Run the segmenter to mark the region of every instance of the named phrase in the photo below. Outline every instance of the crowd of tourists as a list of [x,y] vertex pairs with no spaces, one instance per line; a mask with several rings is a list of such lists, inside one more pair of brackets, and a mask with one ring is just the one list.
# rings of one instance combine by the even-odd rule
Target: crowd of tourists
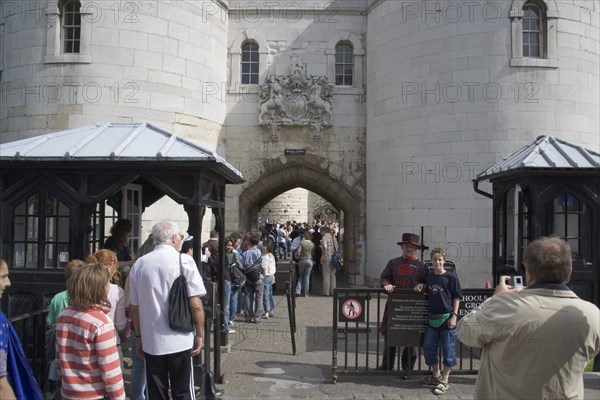
[[[205,282],[223,277],[225,329],[231,333],[239,317],[249,324],[274,316],[273,286],[279,260],[292,259],[297,267],[296,295],[310,296],[310,272],[318,267],[323,275],[323,296],[330,296],[336,284],[335,271],[331,266],[332,254],[339,250],[337,223],[267,224],[259,230],[229,234],[223,243],[225,263],[220,271],[218,233],[212,230],[209,240],[201,244],[201,266],[193,259],[194,237],[185,235],[176,222],[163,221],[155,225],[150,236],[133,258],[127,246],[132,224],[126,220],[118,220],[103,248],[91,254],[84,260],[71,260],[65,267],[66,290],[53,296],[47,318],[48,353],[51,360],[48,377],[57,398],[68,399],[167,399],[191,400],[197,397],[192,370],[192,357],[199,355],[204,343],[204,308],[201,300],[206,294]],[[446,253],[440,247],[430,252],[430,269],[416,257],[416,251],[423,248],[418,235],[406,232],[399,243],[403,255],[389,261],[381,274],[380,285],[390,295],[399,287],[429,294],[429,316],[422,345],[425,361],[432,373],[420,382],[432,386],[433,394],[444,395],[449,388],[449,374],[456,363],[455,344],[457,339],[470,346],[482,348],[481,365],[475,387],[475,399],[558,398],[583,398],[582,374],[585,366],[600,350],[600,312],[596,306],[580,299],[568,286],[572,270],[571,250],[567,242],[556,237],[541,237],[529,243],[524,253],[526,289],[511,287],[508,276],[501,276],[493,295],[458,322],[458,313],[462,290],[455,272],[445,270]],[[18,338],[8,319],[0,311],[0,399],[42,399],[43,395],[34,378]],[[187,292],[183,299],[189,312],[190,328],[173,327],[170,291],[182,276]],[[386,304],[380,332],[385,338],[383,361],[378,369],[394,369],[397,348],[388,343],[388,308]],[[131,384],[127,394],[123,381],[123,357],[120,344],[131,340]],[[405,347],[401,355],[402,377],[408,380],[416,358],[415,348]],[[0,257],[0,297],[10,285],[8,263]],[[534,341],[524,341],[521,334],[511,334],[515,327],[535,326]],[[491,336],[487,330],[491,325],[501,334]]]
[[[275,304],[273,297],[273,287],[276,283],[277,262],[291,262],[296,271],[295,295],[310,296],[312,271],[321,272],[324,282],[322,295],[331,296],[336,285],[335,270],[331,265],[331,258],[334,251],[339,250],[337,222],[326,223],[316,219],[311,223],[298,223],[292,220],[282,224],[266,222],[260,229],[248,231],[242,234],[235,231],[224,239],[225,261],[223,266],[225,330],[230,333],[235,333],[235,322],[240,321],[256,323],[274,316]],[[209,240],[202,244],[202,260],[201,271],[205,281],[218,281],[219,256],[218,232],[211,231]],[[235,278],[241,273],[245,277],[243,282]],[[257,270],[255,275],[248,270]]]
[[[116,222],[102,248],[81,260],[69,260],[64,269],[66,289],[55,295],[51,302],[47,318],[48,390],[52,398],[63,399],[135,399],[158,398],[195,399],[191,358],[200,352],[204,339],[204,315],[201,297],[206,295],[205,282],[215,281],[220,273],[218,233],[211,230],[209,239],[201,245],[201,263],[198,267],[193,257],[194,238],[183,233],[178,224],[172,221],[162,221],[154,226],[151,233],[134,256],[127,245],[132,231],[131,221],[123,219]],[[275,306],[273,291],[278,260],[297,259],[299,275],[296,291],[308,296],[312,266],[328,271],[328,261],[320,258],[330,255],[335,243],[336,224],[328,225],[316,221],[312,224],[304,223],[266,224],[258,230],[230,234],[224,240],[225,258],[223,267],[225,330],[231,333],[238,318],[253,324],[274,316]],[[22,362],[10,375],[0,367],[0,399],[42,398],[19,344],[10,354],[22,354]],[[190,332],[174,331],[169,322],[169,292],[177,278],[185,276],[190,309],[196,328]],[[128,341],[131,352],[131,382],[126,394],[122,373],[124,366],[122,345]],[[10,286],[7,263],[0,259],[3,287]],[[0,327],[2,335],[14,333],[6,319]],[[336,281],[333,273],[327,293],[331,294]],[[9,351],[0,349],[0,362]]]

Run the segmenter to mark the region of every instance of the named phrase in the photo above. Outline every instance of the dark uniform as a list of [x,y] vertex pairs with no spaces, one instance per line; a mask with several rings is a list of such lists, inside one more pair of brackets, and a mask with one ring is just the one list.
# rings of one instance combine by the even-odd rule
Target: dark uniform
[[[419,283],[424,283],[427,272],[427,269],[421,261],[414,256],[408,257],[402,256],[389,261],[381,275],[380,281],[381,287],[390,284],[399,289],[412,289]],[[393,370],[396,356],[396,347],[387,347],[388,313],[389,297],[385,307],[380,328],[380,332],[384,337],[384,354],[382,363],[379,369],[388,370]],[[407,371],[413,369],[416,359],[416,353],[414,348],[405,347],[402,354],[402,370]]]

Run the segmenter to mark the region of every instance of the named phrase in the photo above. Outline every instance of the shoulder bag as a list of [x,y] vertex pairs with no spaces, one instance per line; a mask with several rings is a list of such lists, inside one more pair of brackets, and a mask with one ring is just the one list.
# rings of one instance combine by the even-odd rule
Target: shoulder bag
[[246,278],[250,283],[255,284],[260,280],[260,277],[262,269],[262,255],[251,265],[245,268],[245,274]]
[[246,277],[245,273],[238,264],[235,260],[234,262],[229,265],[229,269],[231,282],[233,289],[240,289],[244,287],[246,283]]
[[336,270],[338,271],[342,270],[344,265],[344,261],[336,245],[335,238],[333,238],[332,243],[333,241],[334,249],[334,253],[332,254],[331,263]]
[[180,275],[173,283],[169,292],[168,307],[169,325],[172,330],[179,332],[192,332],[194,329],[194,322],[189,305],[187,286],[187,282],[184,275],[182,273],[182,267],[181,254],[179,254]]

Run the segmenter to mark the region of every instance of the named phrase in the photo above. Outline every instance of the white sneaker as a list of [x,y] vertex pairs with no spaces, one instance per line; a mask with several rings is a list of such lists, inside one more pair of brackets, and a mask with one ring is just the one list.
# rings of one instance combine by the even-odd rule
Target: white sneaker
[[234,329],[230,329],[228,333],[231,334],[235,333],[235,330]]
[[264,319],[268,319],[269,317],[269,313],[267,312],[265,313],[264,313],[263,317]]

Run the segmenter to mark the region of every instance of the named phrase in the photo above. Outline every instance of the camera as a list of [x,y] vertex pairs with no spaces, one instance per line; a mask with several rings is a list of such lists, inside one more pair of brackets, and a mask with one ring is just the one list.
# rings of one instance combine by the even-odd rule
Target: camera
[[523,288],[524,286],[523,281],[523,277],[519,275],[513,275],[508,282],[508,285],[512,286],[514,288]]

